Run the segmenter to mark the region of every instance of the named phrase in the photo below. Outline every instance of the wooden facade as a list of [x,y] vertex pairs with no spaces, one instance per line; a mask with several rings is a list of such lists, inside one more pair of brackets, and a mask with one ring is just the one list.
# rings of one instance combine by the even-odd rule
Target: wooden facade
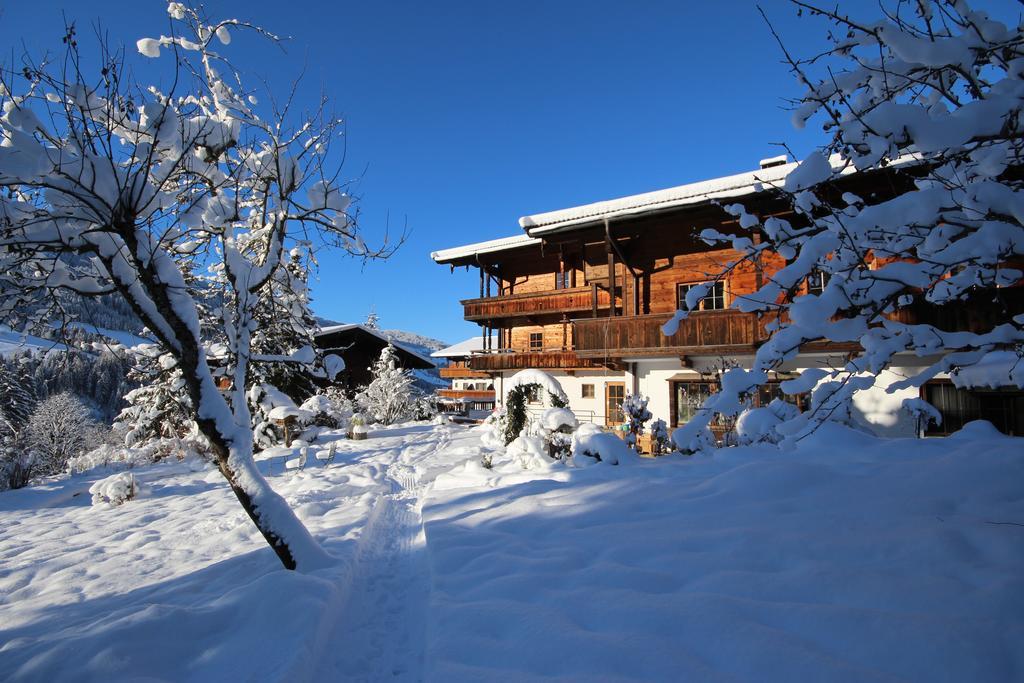
[[[767,338],[771,317],[741,312],[730,307],[736,300],[759,290],[786,263],[780,256],[767,252],[759,261],[734,267],[720,283],[720,290],[680,323],[674,335],[663,335],[662,327],[679,307],[679,299],[688,286],[712,281],[740,256],[737,251],[709,246],[696,236],[707,227],[726,234],[742,234],[757,242],[760,235],[741,230],[736,219],[716,203],[704,201],[668,209],[579,223],[514,247],[459,257],[443,262],[480,268],[480,297],[462,300],[465,320],[476,322],[497,339],[496,346],[469,359],[471,369],[491,374],[528,368],[573,370],[620,367],[626,358],[685,358],[691,355],[751,355]],[[918,302],[887,315],[903,322],[928,322],[947,330],[981,330],[1024,311],[1020,287],[972,304],[940,307]],[[843,181],[850,190],[866,197],[896,194],[912,180],[905,172],[887,171],[870,176],[857,174]],[[779,193],[765,189],[742,198],[747,210],[760,215],[794,218]],[[806,345],[805,351],[851,351],[855,345],[819,343]]]

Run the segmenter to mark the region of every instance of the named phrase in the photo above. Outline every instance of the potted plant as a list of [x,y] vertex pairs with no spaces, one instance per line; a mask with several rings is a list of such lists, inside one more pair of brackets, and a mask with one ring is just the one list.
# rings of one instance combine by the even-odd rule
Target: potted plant
[[349,437],[354,440],[363,440],[367,438],[368,431],[365,418],[359,413],[355,413],[350,420]]

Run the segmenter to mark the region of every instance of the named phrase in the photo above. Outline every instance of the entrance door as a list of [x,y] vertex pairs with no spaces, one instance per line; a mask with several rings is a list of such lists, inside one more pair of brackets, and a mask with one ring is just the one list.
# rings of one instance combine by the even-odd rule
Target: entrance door
[[625,382],[609,382],[605,384],[605,426],[614,426],[623,424],[625,420],[623,415],[621,409],[625,396]]

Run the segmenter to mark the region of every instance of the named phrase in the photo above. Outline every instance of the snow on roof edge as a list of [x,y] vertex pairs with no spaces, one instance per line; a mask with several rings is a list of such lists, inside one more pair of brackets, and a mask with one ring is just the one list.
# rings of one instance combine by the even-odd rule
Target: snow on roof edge
[[521,234],[440,250],[432,252],[431,257],[435,262],[441,264],[469,256],[536,244],[540,244],[540,239],[525,234]]
[[[469,356],[473,351],[483,351],[483,335],[477,335],[432,353],[430,357],[437,358],[447,358]],[[491,335],[492,343],[496,344],[497,336]]]

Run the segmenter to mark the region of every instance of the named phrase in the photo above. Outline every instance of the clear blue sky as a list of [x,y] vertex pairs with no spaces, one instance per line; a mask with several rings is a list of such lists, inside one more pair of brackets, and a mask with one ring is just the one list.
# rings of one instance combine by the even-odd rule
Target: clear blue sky
[[[783,100],[799,92],[753,2],[730,0],[715,2],[394,2],[312,3],[257,0],[250,2],[207,2],[213,17],[248,19],[290,39],[285,54],[265,43],[236,36],[228,53],[238,64],[280,86],[304,69],[303,92],[315,99],[322,87],[348,122],[347,176],[360,178],[358,192],[367,242],[379,240],[388,221],[394,234],[407,224],[411,237],[390,261],[367,264],[325,253],[314,289],[316,313],[327,318],[358,322],[375,308],[385,328],[402,328],[454,343],[480,330],[462,320],[458,299],[474,296],[478,285],[474,273],[450,272],[429,259],[432,250],[519,233],[519,216],[750,170],[761,158],[781,153],[771,142],[786,141],[801,155],[820,141],[817,133],[793,131]],[[61,47],[61,7],[85,35],[99,16],[112,39],[133,47],[136,39],[167,31],[163,2],[36,2],[0,4],[0,40],[6,64],[19,55],[23,39],[32,50]],[[785,3],[768,0],[763,3],[792,48],[803,55],[824,43],[820,25],[799,19]]]

